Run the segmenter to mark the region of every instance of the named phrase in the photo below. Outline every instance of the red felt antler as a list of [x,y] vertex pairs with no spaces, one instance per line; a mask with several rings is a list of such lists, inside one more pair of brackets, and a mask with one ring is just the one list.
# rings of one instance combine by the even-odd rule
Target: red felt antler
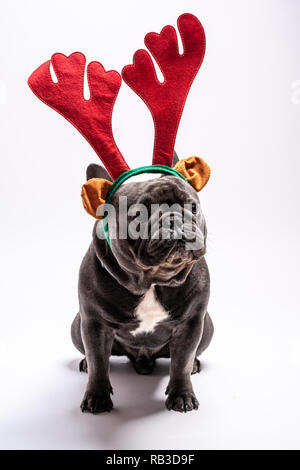
[[91,62],[87,68],[87,75],[90,91],[90,99],[86,101],[83,95],[85,62],[85,57],[82,53],[76,52],[67,57],[59,52],[53,55],[51,60],[58,83],[52,81],[50,73],[50,61],[46,62],[33,72],[28,81],[30,87],[37,97],[62,115],[77,128],[95,150],[112,177],[114,179],[129,168],[118,148],[114,140],[112,130],[112,113],[115,101],[121,85],[121,76],[115,71],[106,71],[99,62]]
[[134,54],[133,65],[125,66],[122,72],[123,80],[144,100],[152,115],[155,128],[155,139],[153,155],[153,164],[163,164],[171,167],[176,136],[181,116],[189,89],[201,65],[205,52],[205,35],[203,27],[197,18],[191,14],[183,14],[178,19],[178,28],[182,39],[184,50],[183,55],[179,54],[176,30],[171,26],[167,26],[159,33],[148,33],[145,38],[145,44],[157,62],[164,76],[164,83],[159,82],[150,56],[147,51],[141,49]]

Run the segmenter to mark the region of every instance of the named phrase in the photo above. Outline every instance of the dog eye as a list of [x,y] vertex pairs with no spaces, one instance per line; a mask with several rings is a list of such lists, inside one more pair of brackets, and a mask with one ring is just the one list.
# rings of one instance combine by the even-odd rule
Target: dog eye
[[197,204],[196,203],[192,203],[191,208],[193,214],[196,214],[197,212]]

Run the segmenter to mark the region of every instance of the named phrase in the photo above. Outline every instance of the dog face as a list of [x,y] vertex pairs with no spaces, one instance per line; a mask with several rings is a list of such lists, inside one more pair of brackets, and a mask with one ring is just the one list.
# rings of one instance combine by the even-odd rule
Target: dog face
[[[88,213],[96,218],[101,219],[106,216],[109,237],[112,251],[120,266],[133,273],[138,271],[151,278],[156,283],[172,285],[184,281],[191,269],[194,262],[204,255],[206,247],[206,226],[197,194],[209,179],[210,170],[207,164],[197,156],[177,161],[174,169],[184,177],[163,174],[162,176],[146,181],[140,182],[124,181],[109,200],[109,204],[105,204],[112,182],[105,169],[97,165],[89,166],[87,172],[87,183],[83,186],[82,193],[83,204]],[[97,224],[96,233],[99,238],[104,238],[103,222]]]
[[121,264],[125,261],[126,265],[143,271],[154,277],[160,283],[173,284],[185,279],[195,261],[204,255],[206,247],[206,227],[197,193],[190,184],[178,177],[165,175],[156,179],[140,182],[133,182],[122,185],[114,195],[111,201],[114,210],[108,214],[108,222],[110,238],[114,254]]

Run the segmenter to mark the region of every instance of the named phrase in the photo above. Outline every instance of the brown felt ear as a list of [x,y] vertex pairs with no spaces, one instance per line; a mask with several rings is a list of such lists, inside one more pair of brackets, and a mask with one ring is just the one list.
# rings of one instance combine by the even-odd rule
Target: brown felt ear
[[194,188],[198,192],[204,187],[208,180],[210,176],[210,168],[201,157],[193,156],[192,157],[186,158],[178,161],[174,168],[176,170],[184,176],[187,180]]
[[84,207],[87,212],[91,215],[97,219],[102,219],[103,217],[97,214],[97,210],[101,205],[105,203],[108,193],[113,183],[105,179],[96,178],[92,178],[83,185],[81,195]]

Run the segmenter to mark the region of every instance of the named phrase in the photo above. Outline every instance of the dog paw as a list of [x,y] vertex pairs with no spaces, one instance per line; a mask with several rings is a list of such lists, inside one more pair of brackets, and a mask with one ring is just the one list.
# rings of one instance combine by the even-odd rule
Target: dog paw
[[79,366],[79,371],[82,372],[88,372],[88,369],[87,362],[86,358],[84,358],[80,361]]
[[80,407],[82,412],[89,412],[95,414],[105,412],[110,412],[113,407],[113,403],[110,397],[109,392],[106,392],[95,394],[88,392],[86,392],[83,399]]
[[195,358],[192,371],[191,373],[192,375],[198,373],[200,373],[201,369],[201,364],[199,360],[200,359]]
[[172,410],[180,412],[186,412],[198,409],[199,403],[195,395],[192,391],[186,391],[181,393],[176,392],[170,392],[166,401],[166,406],[168,410]]

